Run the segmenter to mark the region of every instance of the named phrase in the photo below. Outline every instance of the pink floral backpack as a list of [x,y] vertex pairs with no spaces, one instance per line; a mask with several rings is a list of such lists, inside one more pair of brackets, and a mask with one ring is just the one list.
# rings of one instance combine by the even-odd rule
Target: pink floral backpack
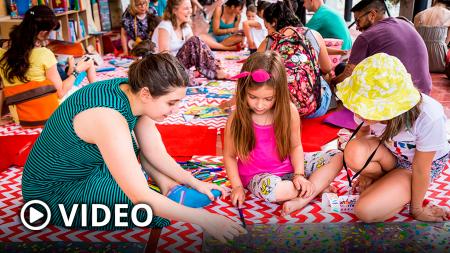
[[[304,34],[311,31],[302,27],[286,27],[273,34],[269,38],[268,49],[279,52],[283,59],[287,73],[288,86],[290,93],[291,100],[297,107],[300,116],[306,116],[312,114],[320,107],[321,101],[321,89],[320,72],[318,62],[318,56],[316,51]],[[290,35],[283,35],[288,29],[294,32]]]

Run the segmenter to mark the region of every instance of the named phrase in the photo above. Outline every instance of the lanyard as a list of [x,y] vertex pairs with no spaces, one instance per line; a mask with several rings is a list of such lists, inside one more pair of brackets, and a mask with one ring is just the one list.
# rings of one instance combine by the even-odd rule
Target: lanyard
[[[352,177],[351,178],[346,164],[344,154],[343,157],[343,165],[346,171],[347,178],[349,183],[349,187],[352,187],[352,181],[366,168],[372,159],[379,147],[381,143],[381,140],[376,148],[369,157],[361,169]],[[363,121],[356,129],[351,136],[348,142],[355,136],[360,129],[364,123]]]

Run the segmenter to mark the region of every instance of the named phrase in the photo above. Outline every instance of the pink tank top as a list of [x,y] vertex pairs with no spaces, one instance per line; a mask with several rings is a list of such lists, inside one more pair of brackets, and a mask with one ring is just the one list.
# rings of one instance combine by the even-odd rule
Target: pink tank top
[[282,161],[279,159],[277,151],[276,142],[273,125],[268,125],[264,126],[253,123],[253,127],[255,135],[255,146],[249,155],[249,159],[245,161],[238,159],[238,169],[240,177],[245,188],[255,175],[263,173],[268,173],[279,176],[285,175],[294,171],[289,157]]

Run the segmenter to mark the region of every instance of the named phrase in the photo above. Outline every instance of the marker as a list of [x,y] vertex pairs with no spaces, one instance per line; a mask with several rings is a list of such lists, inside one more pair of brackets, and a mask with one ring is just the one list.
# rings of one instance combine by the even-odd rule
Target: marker
[[[238,208],[238,212],[239,212],[240,219],[244,228],[246,228],[246,225],[242,209],[240,208]],[[239,205],[239,202],[238,203]]]

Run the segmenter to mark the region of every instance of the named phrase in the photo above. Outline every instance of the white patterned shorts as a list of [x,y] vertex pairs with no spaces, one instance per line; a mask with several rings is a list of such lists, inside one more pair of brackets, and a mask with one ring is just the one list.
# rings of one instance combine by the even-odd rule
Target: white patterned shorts
[[[430,177],[431,181],[435,180],[441,173],[445,167],[450,157],[450,152],[442,157],[437,159],[432,162],[431,167]],[[394,154],[394,155],[397,159],[396,168],[403,168],[411,171],[412,169],[412,163],[407,160],[400,158]]]
[[[273,175],[269,173],[262,173],[254,176],[250,181],[247,187],[249,191],[258,197],[263,199],[269,202],[276,202],[276,198],[275,191],[278,183],[284,180],[292,180],[294,173],[289,173],[282,176]],[[327,150],[329,151],[309,152],[304,152],[304,162],[305,166],[304,170],[306,178],[309,178],[314,171],[323,166],[329,163],[332,157],[342,151],[336,150]]]

